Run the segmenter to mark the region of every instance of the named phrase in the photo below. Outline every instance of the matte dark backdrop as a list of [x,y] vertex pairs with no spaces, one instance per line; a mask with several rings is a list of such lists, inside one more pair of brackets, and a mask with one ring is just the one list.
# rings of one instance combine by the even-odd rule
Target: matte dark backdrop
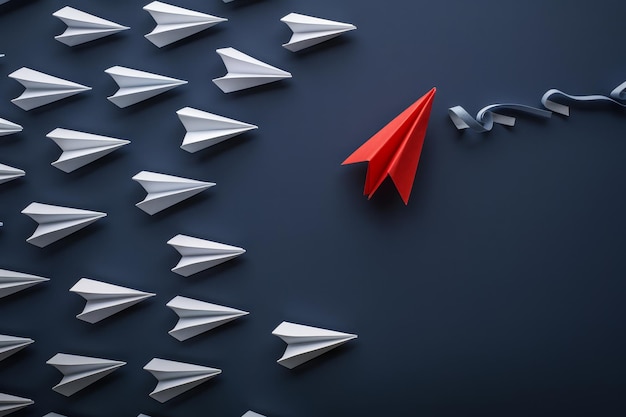
[[[24,125],[24,133],[0,139],[0,162],[27,170],[27,177],[0,186],[0,267],[51,277],[51,282],[0,301],[0,333],[32,337],[37,343],[0,364],[0,392],[33,398],[37,403],[19,415],[40,416],[51,411],[73,416],[135,416],[142,411],[155,417],[212,416],[238,417],[249,409],[271,416],[624,416],[625,333],[626,113],[612,106],[573,107],[571,116],[542,121],[521,117],[513,129],[497,126],[490,134],[458,133],[447,117],[447,107],[463,104],[472,114],[484,105],[503,101],[537,105],[543,92],[553,87],[575,94],[608,93],[626,78],[622,31],[626,5],[622,0],[589,2],[460,0],[379,2],[358,0],[175,1],[178,5],[229,18],[228,22],[162,50],[143,38],[155,24],[136,0],[12,1],[0,9],[0,98],[0,116]],[[434,85],[439,87],[410,205],[405,207],[389,181],[369,202],[361,196],[366,166],[339,166],[347,155]],[[286,346],[270,332],[283,320],[357,333],[359,339],[291,372],[275,363]],[[85,302],[67,290],[82,276],[158,293],[156,297],[94,326],[75,319]],[[174,111],[187,105],[259,125],[259,130],[194,155],[179,150],[184,131]],[[33,201],[107,212],[109,217],[43,250],[26,243],[36,224],[19,212]],[[179,294],[251,311],[250,316],[181,344],[167,334],[177,318],[164,304]],[[214,49],[231,46],[293,73],[293,80],[226,96],[210,81],[226,72]],[[132,140],[132,144],[70,175],[49,166],[61,152],[45,135],[57,126]],[[130,177],[143,169],[215,182],[218,186],[152,218],[134,206],[145,193]],[[224,373],[203,386],[162,405],[148,397],[156,381],[142,368],[153,356],[217,367]],[[179,256],[165,241],[180,233],[245,247],[248,252],[238,260],[186,279],[170,272]],[[6,75],[24,66],[94,87],[91,92],[26,113],[10,103],[23,89]],[[106,100],[117,88],[104,70],[116,64],[189,80],[189,85],[123,110]],[[69,399],[50,390],[62,375],[44,362],[58,352],[125,360],[128,365]],[[281,47],[292,33],[278,20],[291,11],[357,24],[359,30],[297,55]],[[130,31],[73,49],[53,40],[66,27],[50,14],[67,4],[132,27]]]

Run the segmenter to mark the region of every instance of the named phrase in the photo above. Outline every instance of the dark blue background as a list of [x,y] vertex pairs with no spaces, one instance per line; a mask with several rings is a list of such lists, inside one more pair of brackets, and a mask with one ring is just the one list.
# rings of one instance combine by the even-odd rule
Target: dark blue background
[[[460,0],[381,2],[355,0],[175,1],[178,5],[226,17],[229,21],[172,46],[159,49],[142,37],[155,25],[139,0],[12,1],[0,9],[0,68],[0,116],[24,125],[24,133],[0,139],[0,162],[26,170],[26,177],[0,186],[0,267],[50,277],[50,282],[0,301],[0,333],[32,337],[37,343],[0,364],[0,391],[34,399],[37,403],[19,415],[38,416],[53,411],[72,416],[135,416],[142,411],[155,417],[210,416],[238,417],[249,409],[271,416],[610,416],[625,415],[625,327],[626,113],[612,106],[573,107],[571,116],[540,120],[521,117],[514,129],[497,126],[490,134],[458,133],[447,116],[447,107],[462,105],[472,113],[488,104],[505,101],[539,106],[542,93],[552,86],[574,94],[608,93],[626,78],[626,62],[621,35],[626,6],[622,0],[589,2]],[[339,166],[345,157],[432,86],[439,87],[410,204],[406,208],[390,182],[386,182],[370,202],[361,196],[367,166]],[[358,334],[358,340],[290,372],[276,363],[286,345],[270,333],[283,319]],[[108,212],[107,218],[43,250],[25,242],[36,224],[19,212],[32,201]],[[75,319],[85,301],[67,290],[83,276],[157,293],[156,297],[94,326]],[[259,125],[259,130],[194,155],[179,150],[184,131],[174,111],[189,106]],[[250,316],[181,344],[167,334],[177,318],[164,304],[178,294],[251,311]],[[57,126],[132,140],[131,145],[69,175],[49,165],[61,152],[45,135]],[[142,169],[216,182],[218,186],[153,218],[133,206],[145,195],[131,177]],[[226,96],[210,81],[226,72],[214,49],[230,46],[293,73],[293,80]],[[156,381],[142,368],[153,356],[217,367],[225,372],[203,386],[162,405],[148,397]],[[5,75],[24,66],[94,87],[91,92],[26,113],[9,102],[23,88]],[[244,247],[249,251],[239,259],[187,279],[170,272],[179,255],[165,243],[178,232]],[[58,351],[128,361],[124,368],[68,399],[50,390],[61,374],[44,363]],[[118,89],[104,70],[116,64],[188,80],[189,84],[133,107],[121,110],[105,99]],[[66,27],[50,14],[67,4],[132,27],[131,31],[71,49],[53,39]],[[278,20],[291,11],[357,24],[359,30],[296,55],[282,48],[292,32]]]

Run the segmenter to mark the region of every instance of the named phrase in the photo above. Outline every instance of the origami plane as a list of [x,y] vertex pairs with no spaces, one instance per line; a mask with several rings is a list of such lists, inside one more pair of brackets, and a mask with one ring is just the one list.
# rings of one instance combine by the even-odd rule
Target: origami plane
[[26,111],[78,94],[85,91],[91,90],[91,88],[83,85],[52,76],[38,71],[24,67],[9,74],[9,77],[14,79],[25,87],[25,91],[18,97],[10,101],[16,105]]
[[186,277],[215,266],[235,258],[246,252],[245,249],[207,240],[197,238],[180,234],[166,242],[175,248],[182,256],[181,260],[171,271]]
[[151,42],[159,48],[170,44],[192,35],[209,28],[217,24],[229,20],[226,19],[171,5],[157,1],[154,1],[142,8],[148,11],[157,24],[153,31],[144,36]]
[[112,96],[107,98],[120,108],[124,108],[160,94],[187,83],[186,81],[119,66],[115,66],[105,70],[119,86],[119,90]]
[[218,375],[223,371],[219,369],[156,358],[153,358],[143,369],[149,372],[156,378],[158,382],[156,387],[150,395],[153,399],[163,403],[197,386]]
[[267,64],[241,52],[233,48],[222,48],[215,51],[220,55],[227,70],[227,75],[212,80],[224,93],[228,93],[269,83],[292,77],[290,73]]
[[248,314],[247,312],[227,307],[180,296],[176,296],[166,306],[170,308],[179,316],[179,321],[169,334],[178,340],[183,341],[210,330]]
[[26,241],[41,248],[46,246],[81,229],[102,218],[106,217],[106,213],[44,204],[33,202],[21,212],[30,217],[39,224],[37,228],[31,237]]
[[1,361],[16,353],[34,342],[32,339],[5,335],[0,335],[0,361]]
[[245,123],[189,107],[186,107],[177,111],[177,115],[184,126],[187,132],[183,140],[181,148],[188,152],[193,153],[231,138],[251,130],[259,128],[254,125]]
[[0,298],[2,298],[38,284],[49,280],[48,278],[12,271],[0,269]]
[[52,14],[64,22],[68,26],[64,33],[55,37],[55,39],[69,46],[73,46],[85,43],[126,30],[130,28],[98,17],[68,6],[66,6]]
[[353,339],[357,339],[357,335],[339,332],[308,326],[287,322],[282,322],[272,333],[280,338],[288,344],[287,348],[284,354],[277,362],[287,368],[292,369],[341,345]]
[[54,141],[63,151],[61,155],[52,165],[61,170],[67,173],[71,172],[92,162],[104,156],[125,145],[130,143],[130,141],[60,128],[57,128],[45,135]]
[[4,136],[12,134],[21,132],[23,130],[22,126],[4,119],[0,118],[0,136]]
[[140,291],[99,281],[83,278],[76,283],[69,291],[76,293],[82,297],[87,301],[85,308],[80,314],[75,317],[86,322],[93,324],[119,312],[148,298],[155,296],[155,294]]
[[136,204],[136,206],[148,214],[152,215],[189,198],[207,189],[216,185],[215,183],[201,181],[146,171],[141,171],[132,178],[136,181],[145,189],[148,194],[143,201]]
[[0,393],[0,417],[4,416],[24,408],[35,403],[33,400],[2,393]]
[[9,166],[8,165],[0,164],[0,184],[5,183],[18,178],[25,176],[25,171],[20,169]]
[[101,379],[126,364],[125,362],[96,358],[67,354],[59,353],[46,362],[54,367],[63,374],[63,378],[57,385],[53,387],[53,390],[67,397],[68,397]]
[[318,18],[296,13],[291,13],[279,19],[288,25],[293,34],[289,42],[282,46],[291,51],[296,52],[331,39],[340,35],[348,31],[355,30],[356,26],[350,24],[323,19]]
[[432,88],[429,92],[400,114],[347,158],[342,165],[364,162],[369,162],[365,183],[364,194],[371,198],[387,176],[391,177],[405,204],[408,204],[424,141],[436,89]]

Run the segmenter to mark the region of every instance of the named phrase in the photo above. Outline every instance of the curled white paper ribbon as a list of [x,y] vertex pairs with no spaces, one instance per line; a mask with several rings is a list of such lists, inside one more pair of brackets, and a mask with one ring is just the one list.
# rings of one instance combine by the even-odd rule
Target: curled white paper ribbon
[[553,96],[561,96],[575,102],[608,102],[616,104],[622,107],[626,107],[626,103],[623,102],[626,100],[626,82],[624,82],[616,87],[608,96],[598,95],[588,95],[580,96],[570,95],[556,89],[550,89],[544,94],[541,100],[542,104],[548,109],[554,112],[567,116],[569,116],[569,106],[552,101]]

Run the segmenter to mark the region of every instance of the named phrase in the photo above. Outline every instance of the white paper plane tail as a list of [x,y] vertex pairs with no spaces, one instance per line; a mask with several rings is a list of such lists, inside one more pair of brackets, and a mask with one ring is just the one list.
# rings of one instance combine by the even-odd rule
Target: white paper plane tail
[[59,353],[46,362],[54,367],[63,374],[63,379],[52,389],[63,395],[68,397],[99,380],[126,364],[125,362],[82,356]]
[[216,185],[215,183],[201,181],[146,171],[141,171],[132,178],[136,181],[145,189],[148,194],[143,201],[136,204],[136,206],[148,214],[152,215],[189,198],[207,189]]
[[61,155],[52,165],[61,170],[67,173],[71,172],[92,162],[104,156],[125,145],[130,143],[130,141],[102,136],[71,130],[61,128],[57,128],[45,135],[54,141],[63,151]]
[[21,212],[30,217],[39,224],[32,236],[27,239],[27,242],[39,247],[44,247],[85,227],[106,216],[106,213],[44,204],[33,202]]
[[8,165],[0,164],[0,184],[19,178],[25,176],[25,171],[20,169],[9,166]]
[[159,48],[170,44],[192,35],[209,28],[221,22],[228,21],[226,19],[175,6],[157,1],[155,1],[143,7],[144,10],[148,11],[157,24],[153,31],[144,36],[151,42]]
[[0,335],[0,361],[5,359],[23,349],[34,342],[32,339],[28,338],[19,337],[4,335]]
[[154,294],[89,279],[83,278],[76,283],[69,291],[78,294],[87,301],[85,308],[80,314],[75,317],[92,324],[100,321],[155,295]]
[[5,119],[0,118],[0,136],[4,136],[12,134],[22,132],[23,128],[21,125],[14,123]]
[[110,75],[119,86],[119,90],[112,96],[107,98],[120,108],[124,108],[155,96],[187,83],[186,81],[119,66],[114,66],[104,71]]
[[172,246],[180,253],[182,257],[178,264],[171,271],[186,277],[215,266],[235,258],[245,253],[245,249],[216,242],[201,239],[185,235],[179,234],[171,239],[167,243]]
[[341,345],[353,339],[357,338],[357,335],[345,333],[313,327],[287,322],[283,322],[271,333],[277,336],[288,344],[287,348],[284,354],[277,362],[287,368],[292,369]]
[[35,403],[33,400],[2,393],[0,393],[0,417],[7,415],[24,408]]
[[227,74],[222,77],[212,80],[223,92],[228,93],[261,85],[292,77],[290,73],[267,64],[241,52],[233,48],[222,48],[215,51],[220,55],[227,70]]
[[25,91],[18,97],[10,101],[16,105],[26,111],[60,100],[91,89],[92,88],[24,67],[9,74],[9,77],[14,79],[25,87]]
[[232,321],[249,313],[244,311],[180,296],[177,296],[168,303],[167,307],[171,308],[179,317],[179,321],[169,334],[178,340],[183,341],[200,334]]
[[287,24],[293,33],[289,42],[282,46],[293,52],[298,51],[323,42],[338,36],[348,31],[355,30],[357,27],[351,24],[322,19],[301,14],[295,13],[290,13],[282,18],[281,21]]
[[85,43],[126,30],[130,28],[98,17],[68,6],[66,6],[52,14],[57,17],[68,26],[64,33],[55,37],[55,39],[69,46],[73,46]]
[[0,298],[10,295],[43,282],[50,280],[48,278],[12,271],[0,269]]
[[224,141],[248,131],[259,128],[257,126],[203,111],[189,107],[186,107],[177,111],[177,115],[187,131],[182,143],[181,148],[188,152],[192,153]]
[[162,359],[154,358],[143,368],[149,372],[156,378],[158,382],[156,387],[150,395],[153,399],[163,403],[195,387],[220,374],[222,371],[219,369]]

